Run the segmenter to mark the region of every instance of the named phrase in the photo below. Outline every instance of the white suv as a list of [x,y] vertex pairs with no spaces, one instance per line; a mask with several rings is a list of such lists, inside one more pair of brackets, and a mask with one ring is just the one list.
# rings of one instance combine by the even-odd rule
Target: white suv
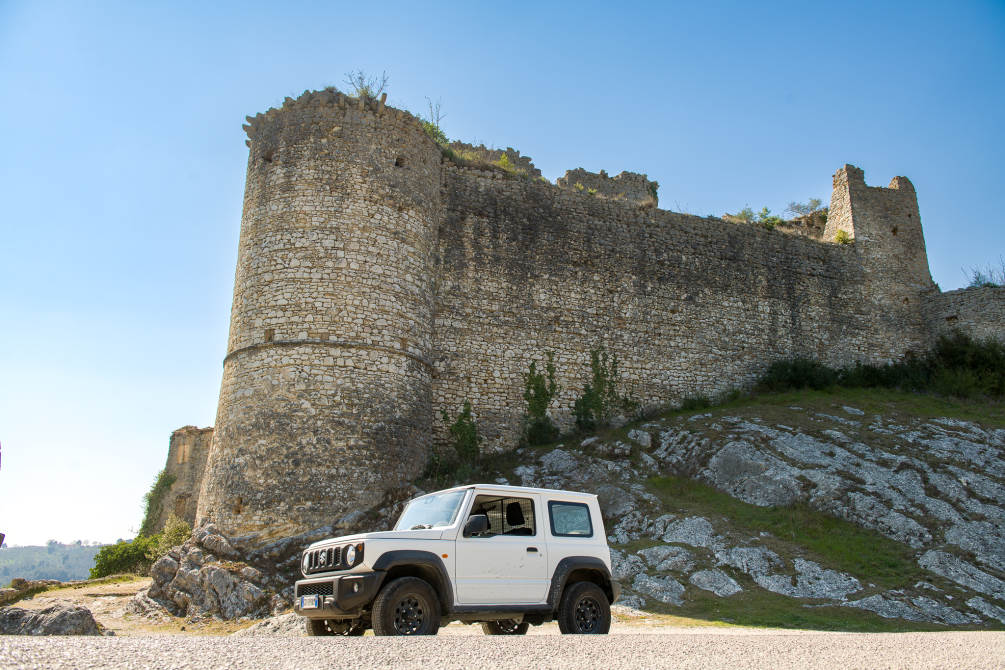
[[524,634],[530,626],[557,619],[562,633],[607,633],[610,626],[610,605],[618,597],[619,587],[612,578],[610,554],[596,495],[545,489],[481,484],[458,487],[421,496],[409,502],[393,530],[326,539],[310,545],[301,556],[304,579],[296,582],[295,611],[305,618],[309,635],[362,635],[370,626],[377,635],[433,635],[447,622],[481,623],[486,634]]

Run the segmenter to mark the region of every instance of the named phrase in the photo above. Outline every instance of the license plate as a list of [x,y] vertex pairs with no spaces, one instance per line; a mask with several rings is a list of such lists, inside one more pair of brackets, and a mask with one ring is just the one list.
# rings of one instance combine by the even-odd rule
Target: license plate
[[300,600],[300,609],[315,609],[319,607],[319,595],[311,595],[309,596],[302,596]]

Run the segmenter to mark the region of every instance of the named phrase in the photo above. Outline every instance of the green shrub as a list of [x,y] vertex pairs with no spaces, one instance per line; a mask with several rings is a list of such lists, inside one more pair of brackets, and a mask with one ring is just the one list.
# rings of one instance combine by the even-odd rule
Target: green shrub
[[184,520],[178,517],[172,511],[169,515],[166,521],[162,532],[154,536],[155,540],[155,544],[151,548],[152,552],[147,557],[154,561],[168,553],[173,547],[181,545],[191,536],[192,530],[191,526]]
[[838,230],[835,236],[835,242],[839,244],[845,245],[853,243],[853,239],[847,231],[843,230]]
[[560,389],[555,380],[555,368],[552,352],[546,352],[547,361],[545,367],[545,372],[537,371],[537,361],[530,362],[528,371],[524,376],[524,399],[527,404],[525,420],[525,441],[531,445],[545,444],[552,441],[558,437],[559,431],[552,421],[548,414],[548,408]]
[[680,409],[685,410],[698,410],[708,408],[712,406],[711,400],[705,396],[689,396],[682,400]]
[[582,192],[585,188],[584,185],[580,182],[576,182],[573,186],[574,190]]
[[90,569],[89,578],[94,579],[118,573],[128,573],[145,574],[149,569],[152,563],[150,555],[156,552],[157,536],[151,537],[138,536],[131,541],[122,541],[116,544],[103,547],[95,557],[94,567]]
[[582,394],[574,403],[573,411],[577,428],[582,431],[589,431],[599,427],[607,427],[617,411],[628,412],[634,411],[638,405],[618,392],[620,376],[616,354],[609,355],[603,347],[591,349],[591,381],[587,383]]
[[167,473],[166,469],[159,472],[151,488],[144,497],[145,503],[145,509],[144,518],[139,531],[139,535],[149,536],[154,534],[156,525],[161,515],[164,498],[177,478],[174,475]]
[[996,399],[1005,398],[1005,345],[995,340],[978,341],[956,330],[953,334],[940,336],[932,350],[922,356],[908,354],[902,361],[880,365],[870,365],[859,363],[847,368],[835,369],[818,362],[806,359],[779,361],[772,364],[759,382],[758,389],[766,391],[779,391],[809,388],[818,390],[837,385],[850,388],[896,388],[907,391],[927,392],[964,398],[986,397]]
[[587,188],[587,193],[592,196],[596,196],[598,192],[596,188]]
[[423,128],[423,129],[428,136],[442,148],[446,146],[449,142],[447,137],[439,125],[431,121],[419,118]]
[[838,381],[839,376],[837,371],[821,363],[806,358],[795,358],[797,359],[777,361],[771,364],[759,383],[759,389],[766,391],[778,391],[808,388],[819,390],[835,385]]

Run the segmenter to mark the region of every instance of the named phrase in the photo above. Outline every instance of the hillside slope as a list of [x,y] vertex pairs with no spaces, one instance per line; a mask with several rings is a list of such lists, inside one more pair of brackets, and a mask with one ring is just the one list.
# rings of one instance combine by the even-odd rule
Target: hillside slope
[[922,629],[930,626],[1001,627],[1005,622],[1005,415],[1001,406],[962,405],[910,394],[843,390],[839,393],[808,392],[772,395],[700,412],[675,412],[658,419],[576,442],[521,450],[497,463],[499,479],[515,484],[594,491],[599,494],[625,604],[683,615],[761,625],[874,630]]

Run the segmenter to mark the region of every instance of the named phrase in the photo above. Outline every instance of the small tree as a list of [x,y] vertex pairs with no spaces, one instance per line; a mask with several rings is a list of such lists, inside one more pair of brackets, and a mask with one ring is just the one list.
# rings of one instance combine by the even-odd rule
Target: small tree
[[799,217],[808,216],[823,209],[821,199],[815,198],[810,198],[806,203],[790,202],[785,211],[795,217]]
[[546,352],[547,360],[544,373],[537,371],[537,361],[530,362],[528,373],[524,374],[524,399],[527,404],[527,408],[525,420],[525,438],[528,444],[534,445],[547,443],[556,439],[559,433],[547,413],[548,408],[560,389],[555,380],[555,366],[553,362],[553,352]]
[[440,146],[444,147],[450,142],[442,129],[441,125],[442,119],[446,117],[441,110],[441,101],[437,100],[434,104],[431,99],[427,97],[428,111],[428,118],[419,117],[421,123],[426,134]]
[[385,90],[389,80],[388,76],[386,72],[382,72],[380,76],[371,76],[362,70],[353,71],[347,72],[345,76],[345,82],[356,97],[360,97],[368,99],[374,99],[380,96]]
[[1001,258],[1001,268],[996,268],[990,265],[986,268],[972,267],[969,272],[969,279],[968,288],[988,288],[1005,287],[1005,258]]
[[629,412],[635,409],[635,403],[619,393],[617,388],[621,379],[616,354],[608,355],[604,347],[591,349],[591,381],[587,383],[581,396],[575,401],[573,411],[577,427],[584,432],[609,425],[616,412],[621,411]]

